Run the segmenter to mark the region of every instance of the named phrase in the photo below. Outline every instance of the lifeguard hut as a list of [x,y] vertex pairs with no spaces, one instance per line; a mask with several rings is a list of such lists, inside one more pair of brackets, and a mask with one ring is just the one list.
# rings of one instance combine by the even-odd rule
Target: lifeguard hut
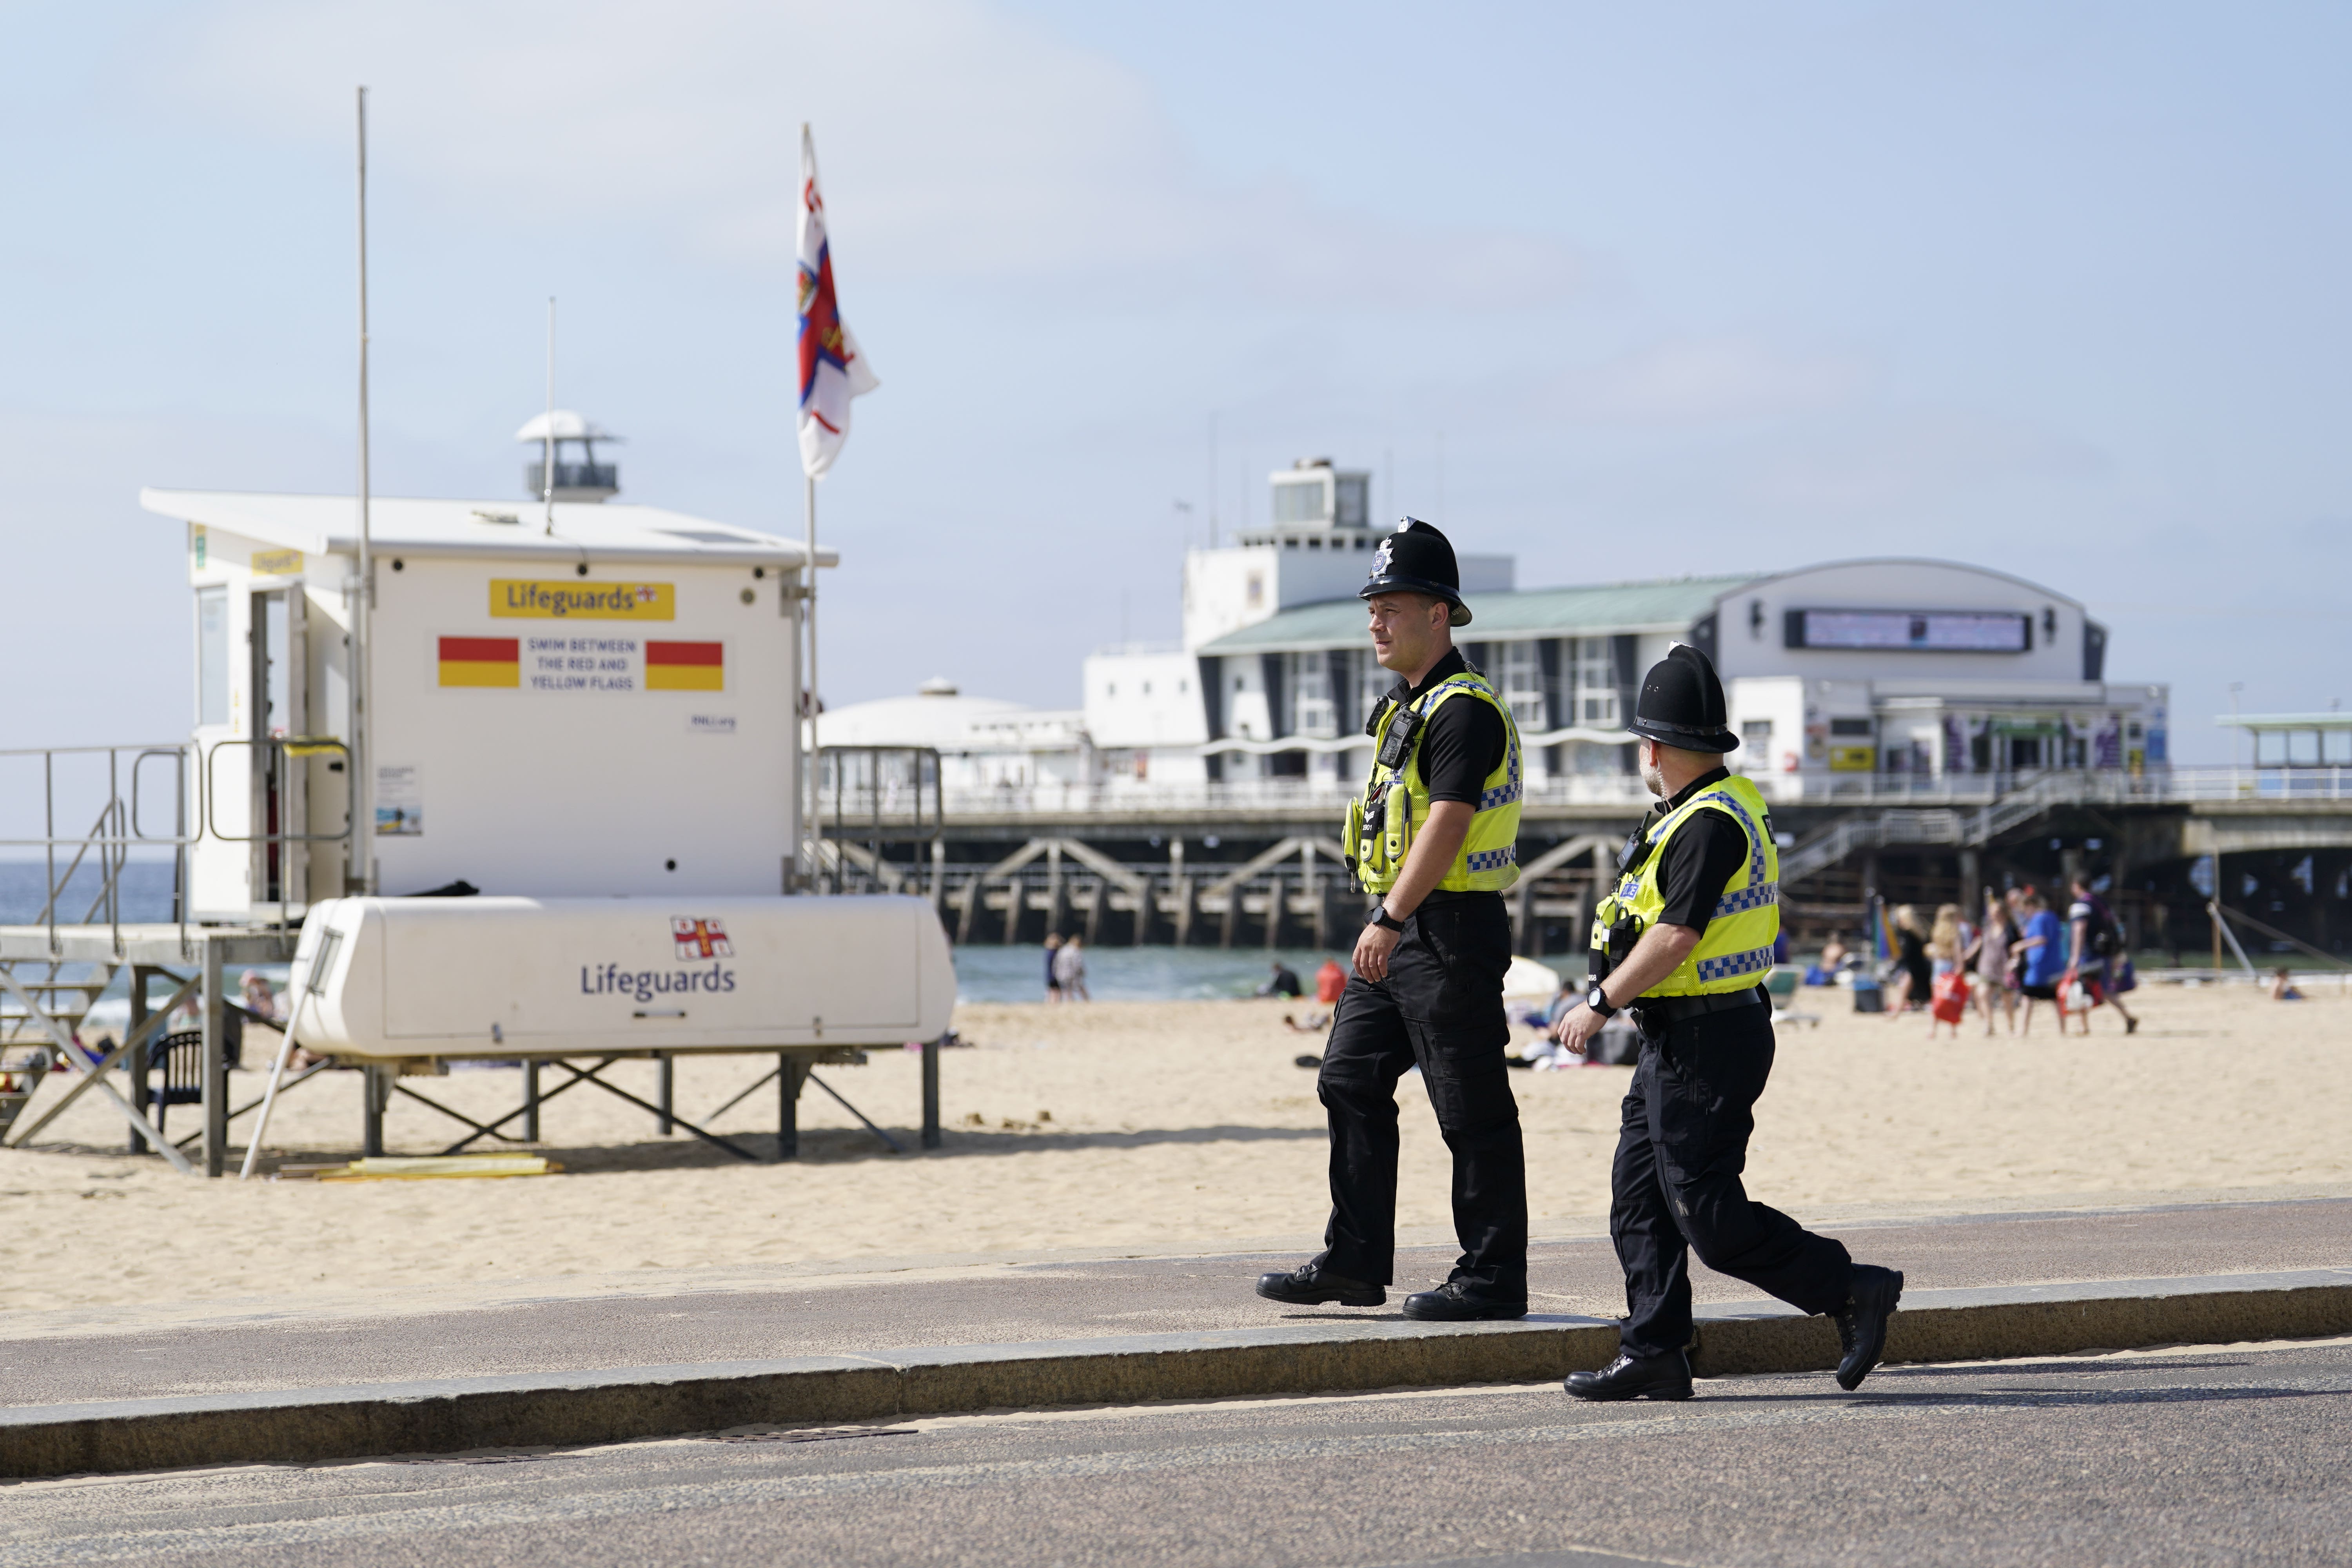
[[[536,1135],[538,1063],[651,1056],[662,1062],[660,1119],[742,1154],[742,1148],[676,1118],[667,1093],[669,1058],[682,1052],[775,1052],[782,1155],[794,1152],[794,1103],[812,1066],[944,1035],[955,989],[945,934],[917,899],[802,897],[800,650],[806,580],[836,557],[786,538],[654,507],[610,502],[618,477],[593,447],[618,438],[573,412],[555,410],[518,433],[541,447],[526,501],[381,498],[367,506],[368,571],[362,580],[361,506],[352,496],[143,490],[143,507],[183,523],[194,624],[194,726],[180,768],[193,818],[181,833],[180,957],[206,944],[205,1165],[218,1173],[232,1113],[219,1061],[220,963],[292,956],[291,1025],[310,1049],[368,1067],[363,1147],[381,1152],[383,1111],[400,1077],[436,1072],[452,1058],[523,1058],[526,1135]],[[924,1142],[937,1142],[936,1046],[926,1048]],[[512,1117],[464,1140],[515,1134]],[[364,648],[363,705],[353,681]]]

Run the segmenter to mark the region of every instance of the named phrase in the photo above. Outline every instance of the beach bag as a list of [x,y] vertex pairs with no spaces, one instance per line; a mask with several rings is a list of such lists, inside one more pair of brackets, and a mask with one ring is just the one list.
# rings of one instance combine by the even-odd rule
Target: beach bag
[[2110,965],[2111,975],[2110,994],[2120,994],[2137,989],[2136,969],[2128,954],[2123,954]]
[[1965,1015],[1968,994],[1966,976],[1955,969],[1936,977],[1932,985],[1931,1013],[1935,1019],[1957,1026],[1961,1022]]
[[2074,971],[2069,970],[2061,980],[2058,989],[2060,1009],[2062,1017],[2067,1014],[2084,1014],[2089,1012],[2095,1004],[2081,976]]

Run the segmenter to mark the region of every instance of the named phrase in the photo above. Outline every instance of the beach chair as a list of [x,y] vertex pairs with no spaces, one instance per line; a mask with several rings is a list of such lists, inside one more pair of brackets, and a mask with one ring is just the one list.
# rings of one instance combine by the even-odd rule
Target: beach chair
[[1792,966],[1777,966],[1769,973],[1764,984],[1772,1006],[1772,1021],[1775,1026],[1801,1023],[1816,1028],[1821,1021],[1820,1014],[1796,1010],[1793,1005],[1802,977],[1801,971]]
[[152,1121],[159,1134],[163,1133],[168,1106],[202,1103],[203,1035],[196,1029],[168,1034],[148,1043],[150,1079],[145,1097],[146,1106],[152,1109]]

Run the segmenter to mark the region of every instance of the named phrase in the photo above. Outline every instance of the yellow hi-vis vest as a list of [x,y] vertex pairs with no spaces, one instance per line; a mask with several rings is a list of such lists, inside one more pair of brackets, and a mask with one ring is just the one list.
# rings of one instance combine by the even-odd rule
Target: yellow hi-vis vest
[[1734,818],[1746,835],[1750,851],[1740,870],[1727,882],[1697,943],[1675,970],[1644,993],[1643,996],[1683,996],[1732,992],[1755,986],[1771,965],[1780,926],[1777,849],[1765,802],[1749,779],[1733,774],[1698,791],[1645,834],[1646,857],[1596,907],[1591,945],[1598,951],[1609,948],[1608,934],[1622,916],[1631,916],[1640,931],[1656,923],[1664,903],[1659,875],[1667,839],[1699,811],[1715,810]]
[[[1501,716],[1507,737],[1504,761],[1483,781],[1482,793],[1467,835],[1439,889],[1452,891],[1501,891],[1517,880],[1517,845],[1523,787],[1520,743],[1508,710],[1480,676],[1467,671],[1448,677],[1411,704],[1387,700],[1373,729],[1374,761],[1363,795],[1350,802],[1342,844],[1360,889],[1382,894],[1396,883],[1419,826],[1427,821],[1432,803],[1420,766],[1421,743],[1429,719],[1444,701],[1460,700],[1485,701]],[[1385,767],[1378,759],[1391,725],[1407,710],[1419,713],[1423,725],[1401,767]]]

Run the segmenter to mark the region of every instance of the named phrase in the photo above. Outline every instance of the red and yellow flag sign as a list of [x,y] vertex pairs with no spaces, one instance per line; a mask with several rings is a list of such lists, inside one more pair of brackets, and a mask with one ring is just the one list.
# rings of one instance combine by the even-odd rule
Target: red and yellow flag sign
[[645,646],[646,689],[700,690],[724,690],[723,644],[717,642],[647,641]]
[[439,685],[443,687],[494,687],[515,688],[520,686],[520,638],[443,637],[438,639]]

